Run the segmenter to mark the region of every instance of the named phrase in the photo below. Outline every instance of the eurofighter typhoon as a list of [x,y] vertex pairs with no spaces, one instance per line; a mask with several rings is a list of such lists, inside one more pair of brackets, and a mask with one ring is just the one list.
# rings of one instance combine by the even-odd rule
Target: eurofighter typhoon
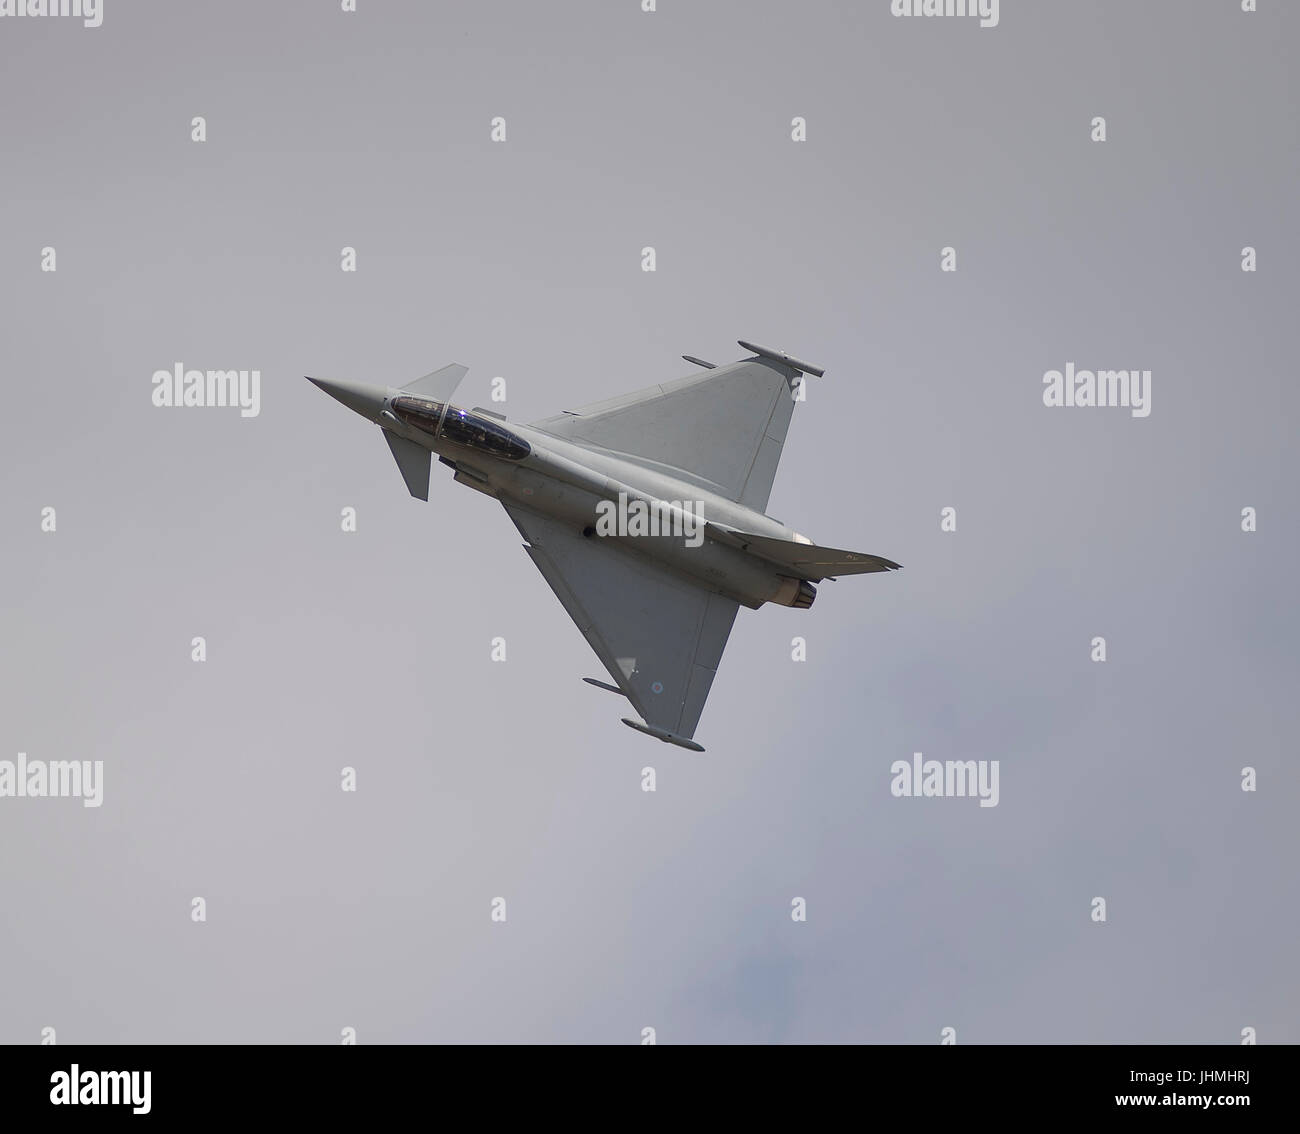
[[752,356],[722,367],[683,355],[698,371],[681,378],[525,425],[511,424],[494,411],[454,407],[450,400],[468,369],[455,363],[397,389],[357,382],[307,379],[380,428],[412,496],[427,501],[432,455],[454,471],[454,481],[499,500],[526,541],[527,552],[614,681],[583,680],[626,698],[640,718],[622,722],[653,737],[696,751],[705,750],[693,738],[739,606],[757,609],[767,602],[807,609],[822,578],[895,570],[900,565],[876,556],[821,547],[764,513],[804,374],[821,377],[823,370],[771,349],[739,341]]

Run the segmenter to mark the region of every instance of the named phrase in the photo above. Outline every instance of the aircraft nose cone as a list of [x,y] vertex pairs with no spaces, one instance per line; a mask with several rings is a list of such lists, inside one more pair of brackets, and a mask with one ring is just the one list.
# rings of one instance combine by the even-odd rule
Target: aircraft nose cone
[[386,394],[386,388],[363,383],[343,380],[328,380],[312,378],[308,376],[308,380],[351,410],[371,421],[376,420],[383,407]]

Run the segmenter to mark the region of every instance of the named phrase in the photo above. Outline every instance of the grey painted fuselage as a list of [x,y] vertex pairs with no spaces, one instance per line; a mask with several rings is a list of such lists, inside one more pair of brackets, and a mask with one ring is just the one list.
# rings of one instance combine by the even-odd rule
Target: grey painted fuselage
[[[404,390],[350,383],[357,404],[351,406],[387,431],[430,451],[456,470],[453,480],[506,503],[511,502],[553,518],[595,538],[615,538],[628,550],[752,608],[793,595],[795,588],[770,562],[717,538],[725,532],[753,533],[787,541],[803,541],[804,537],[776,520],[729,499],[686,470],[565,440],[531,426],[509,423],[480,409],[458,411],[475,419],[493,421],[526,444],[529,454],[517,459],[502,458],[478,446],[460,445],[441,432],[409,423],[395,411],[394,401],[407,396]],[[639,500],[649,508],[669,501],[684,504],[715,529],[696,547],[686,534],[598,537],[595,531],[602,500],[617,505]],[[460,407],[450,406],[442,417],[456,413]],[[372,416],[358,405],[373,408]]]

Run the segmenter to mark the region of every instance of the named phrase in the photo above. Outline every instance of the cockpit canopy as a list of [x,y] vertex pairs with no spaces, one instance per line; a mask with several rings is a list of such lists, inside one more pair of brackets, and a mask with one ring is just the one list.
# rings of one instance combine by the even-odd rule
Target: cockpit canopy
[[398,418],[408,425],[455,444],[481,450],[498,457],[511,460],[520,460],[530,455],[532,447],[506,427],[493,420],[435,400],[402,394],[392,400],[391,409]]

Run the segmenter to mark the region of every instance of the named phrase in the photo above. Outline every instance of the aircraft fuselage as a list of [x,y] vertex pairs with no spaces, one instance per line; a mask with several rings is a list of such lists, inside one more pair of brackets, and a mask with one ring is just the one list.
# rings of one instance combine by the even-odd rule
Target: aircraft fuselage
[[[569,525],[590,538],[613,540],[627,553],[645,556],[752,609],[769,602],[802,607],[810,606],[816,592],[810,583],[780,575],[775,565],[710,535],[706,525],[787,540],[805,540],[785,525],[725,497],[683,471],[609,451],[577,445],[531,427],[511,424],[486,414],[414,397],[389,389],[374,420],[384,428],[427,449],[454,468],[456,481],[490,496],[528,508]],[[621,517],[630,512],[659,518],[655,534],[641,534],[632,529],[605,531],[613,507]],[[676,530],[664,534],[665,520],[676,520]]]

